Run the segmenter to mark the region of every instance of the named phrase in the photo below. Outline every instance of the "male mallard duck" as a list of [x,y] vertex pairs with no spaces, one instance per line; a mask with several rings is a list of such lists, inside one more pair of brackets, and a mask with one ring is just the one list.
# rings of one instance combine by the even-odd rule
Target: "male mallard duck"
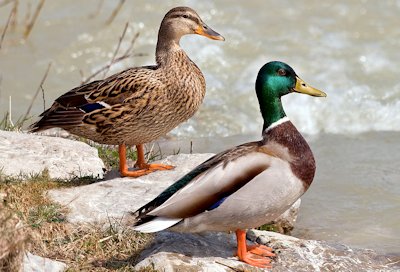
[[[177,7],[170,10],[165,16],[160,25],[156,50],[156,65],[130,68],[105,79],[91,82],[73,89],[56,99],[52,106],[41,114],[42,118],[31,126],[31,131],[35,132],[55,127],[63,128],[73,134],[84,137],[99,143],[113,145],[119,145],[120,171],[122,176],[138,177],[156,170],[165,170],[173,168],[172,166],[156,164],[149,164],[145,163],[143,144],[154,140],[170,131],[178,125],[192,116],[198,109],[204,97],[206,89],[205,80],[202,73],[195,63],[190,60],[179,44],[180,38],[187,34],[198,34],[216,40],[225,40],[222,36],[207,26],[193,9],[186,7]],[[126,160],[126,145],[136,145],[138,154],[136,165],[140,170],[134,171],[128,171]]]
[[168,188],[152,201],[140,208],[135,213],[137,221],[133,229],[143,232],[154,232],[169,228],[174,231],[189,232],[218,231],[236,231],[237,241],[237,255],[241,261],[260,267],[269,267],[270,260],[265,256],[274,256],[270,248],[263,246],[246,246],[246,233],[245,229],[257,227],[275,219],[289,208],[309,187],[313,179],[316,167],[313,155],[306,141],[286,116],[281,103],[281,96],[294,92],[302,93],[314,96],[325,97],[326,93],[309,86],[297,76],[294,70],[286,64],[281,62],[269,62],[262,67],[258,74],[256,82],[256,91],[264,121],[263,132],[261,141],[243,144],[220,153],[201,164]]

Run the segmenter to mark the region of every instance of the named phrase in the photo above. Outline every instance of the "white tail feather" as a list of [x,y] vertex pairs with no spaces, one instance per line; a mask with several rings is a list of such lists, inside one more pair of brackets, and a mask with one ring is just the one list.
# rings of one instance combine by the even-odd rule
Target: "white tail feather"
[[133,229],[144,233],[148,233],[157,232],[168,228],[174,225],[183,219],[180,219],[182,218],[176,219],[161,217],[156,217],[150,221],[134,227]]

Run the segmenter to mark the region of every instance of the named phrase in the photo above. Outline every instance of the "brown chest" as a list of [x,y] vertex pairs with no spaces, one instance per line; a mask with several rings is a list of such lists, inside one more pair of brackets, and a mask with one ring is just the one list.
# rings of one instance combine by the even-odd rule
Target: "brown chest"
[[312,152],[308,144],[302,136],[289,120],[274,128],[266,133],[265,138],[267,140],[278,144],[286,149],[288,153],[288,160],[290,164],[291,169],[295,176],[302,180],[305,190],[307,190],[313,180],[315,174],[316,168],[315,160]]

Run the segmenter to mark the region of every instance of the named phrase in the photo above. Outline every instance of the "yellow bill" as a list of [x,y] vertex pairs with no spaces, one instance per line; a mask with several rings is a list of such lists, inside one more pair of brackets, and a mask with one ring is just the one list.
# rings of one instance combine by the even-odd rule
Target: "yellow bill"
[[328,96],[323,92],[317,89],[306,84],[302,79],[297,76],[296,77],[296,84],[294,90],[293,88],[294,92],[296,92],[306,94],[313,96],[320,97],[324,97]]

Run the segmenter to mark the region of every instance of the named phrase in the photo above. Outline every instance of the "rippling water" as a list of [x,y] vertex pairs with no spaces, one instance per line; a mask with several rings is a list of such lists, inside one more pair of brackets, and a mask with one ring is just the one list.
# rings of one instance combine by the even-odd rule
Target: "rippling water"
[[[324,99],[292,94],[283,99],[287,114],[302,132],[310,135],[320,167],[315,184],[304,198],[304,207],[299,220],[299,234],[311,233],[314,238],[345,241],[360,246],[375,246],[388,252],[399,252],[399,217],[394,216],[400,209],[398,185],[400,178],[398,161],[400,128],[400,85],[398,67],[400,60],[400,1],[315,1],[311,0],[291,1],[146,1],[128,1],[110,26],[104,24],[115,5],[115,1],[105,1],[100,13],[94,17],[99,0],[78,1],[61,0],[46,2],[28,41],[19,41],[24,28],[19,24],[14,32],[8,32],[0,54],[0,114],[8,109],[9,96],[12,96],[12,113],[15,118],[24,114],[50,61],[54,64],[44,85],[46,106],[61,94],[80,83],[80,69],[86,76],[109,61],[125,23],[129,20],[128,38],[139,30],[140,36],[135,45],[136,53],[147,53],[146,57],[136,57],[118,64],[111,69],[111,74],[127,67],[154,63],[154,51],[159,24],[166,11],[177,5],[187,5],[196,9],[204,21],[226,38],[226,42],[219,42],[196,36],[184,37],[181,43],[188,54],[204,72],[208,88],[204,103],[196,116],[170,133],[177,138],[217,137],[259,133],[261,123],[254,88],[254,81],[259,68],[269,60],[281,60],[289,63],[306,82],[328,93],[328,97]],[[11,6],[0,7],[0,26],[5,25]],[[40,95],[33,105],[32,114],[37,115],[44,109]],[[334,227],[345,223],[353,226],[341,232]],[[238,143],[230,138],[221,138],[227,146]],[[24,3],[20,7],[20,22],[27,8]],[[200,151],[213,151],[214,147],[205,145]],[[129,45],[128,41],[122,44],[122,51]],[[393,131],[388,134],[382,131]]]

